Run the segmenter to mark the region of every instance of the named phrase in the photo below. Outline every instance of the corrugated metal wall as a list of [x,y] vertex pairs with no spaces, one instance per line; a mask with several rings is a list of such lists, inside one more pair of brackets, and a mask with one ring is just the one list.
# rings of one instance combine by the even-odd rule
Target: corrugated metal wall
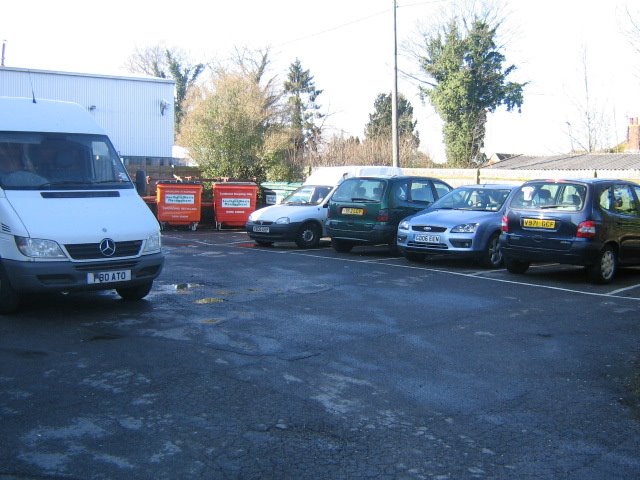
[[93,115],[100,126],[105,129],[121,156],[154,157],[171,158],[174,139],[174,80],[105,76],[0,67],[0,96],[32,97],[32,91],[36,98],[70,101],[78,103],[88,109]]

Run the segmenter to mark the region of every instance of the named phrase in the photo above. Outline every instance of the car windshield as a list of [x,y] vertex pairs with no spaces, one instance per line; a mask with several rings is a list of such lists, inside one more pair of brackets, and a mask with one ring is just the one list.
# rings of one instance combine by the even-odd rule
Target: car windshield
[[541,182],[522,185],[515,194],[510,204],[511,208],[527,210],[552,209],[567,211],[579,211],[584,206],[587,188],[584,184],[557,182]]
[[474,210],[479,211],[499,211],[511,191],[509,188],[486,188],[461,187],[450,192],[436,202],[431,206],[430,210],[437,209]]
[[318,205],[324,200],[331,190],[331,186],[302,186],[293,192],[282,201],[281,204],[290,205]]
[[0,186],[6,190],[24,190],[78,188],[89,189],[114,188],[134,188],[130,178],[124,166],[107,137],[101,135],[41,133],[21,132],[0,132]]
[[333,200],[345,202],[381,202],[386,181],[381,179],[359,178],[352,178],[344,181],[337,189],[333,196]]

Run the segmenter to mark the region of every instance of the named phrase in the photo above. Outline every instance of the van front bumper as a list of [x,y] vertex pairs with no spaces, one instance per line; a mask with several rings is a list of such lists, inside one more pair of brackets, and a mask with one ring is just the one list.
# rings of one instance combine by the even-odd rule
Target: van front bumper
[[[161,252],[130,259],[120,259],[116,261],[102,262],[72,262],[68,261],[56,262],[27,262],[3,259],[2,264],[13,288],[19,292],[43,292],[93,290],[101,290],[140,285],[154,280],[161,273],[164,262],[164,256]],[[114,272],[118,271],[131,271],[131,280],[118,282],[100,283],[88,283],[88,273]]]

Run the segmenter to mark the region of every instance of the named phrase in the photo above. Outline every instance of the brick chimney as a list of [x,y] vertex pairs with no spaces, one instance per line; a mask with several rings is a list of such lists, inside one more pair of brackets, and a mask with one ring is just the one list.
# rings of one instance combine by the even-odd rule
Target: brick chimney
[[627,143],[625,151],[632,152],[640,152],[640,126],[638,123],[638,117],[632,117],[629,124],[628,128]]

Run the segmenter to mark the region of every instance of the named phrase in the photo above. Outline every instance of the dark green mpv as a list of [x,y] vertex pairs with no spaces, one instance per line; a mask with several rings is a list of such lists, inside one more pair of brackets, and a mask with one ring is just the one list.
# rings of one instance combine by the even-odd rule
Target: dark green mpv
[[452,190],[451,186],[441,180],[429,177],[398,176],[394,177],[356,177],[347,179],[336,189],[328,205],[329,210],[326,228],[334,249],[339,252],[349,252],[355,245],[364,245],[387,244],[392,254],[397,254],[396,235],[399,222],[406,217],[426,208],[437,199]]

